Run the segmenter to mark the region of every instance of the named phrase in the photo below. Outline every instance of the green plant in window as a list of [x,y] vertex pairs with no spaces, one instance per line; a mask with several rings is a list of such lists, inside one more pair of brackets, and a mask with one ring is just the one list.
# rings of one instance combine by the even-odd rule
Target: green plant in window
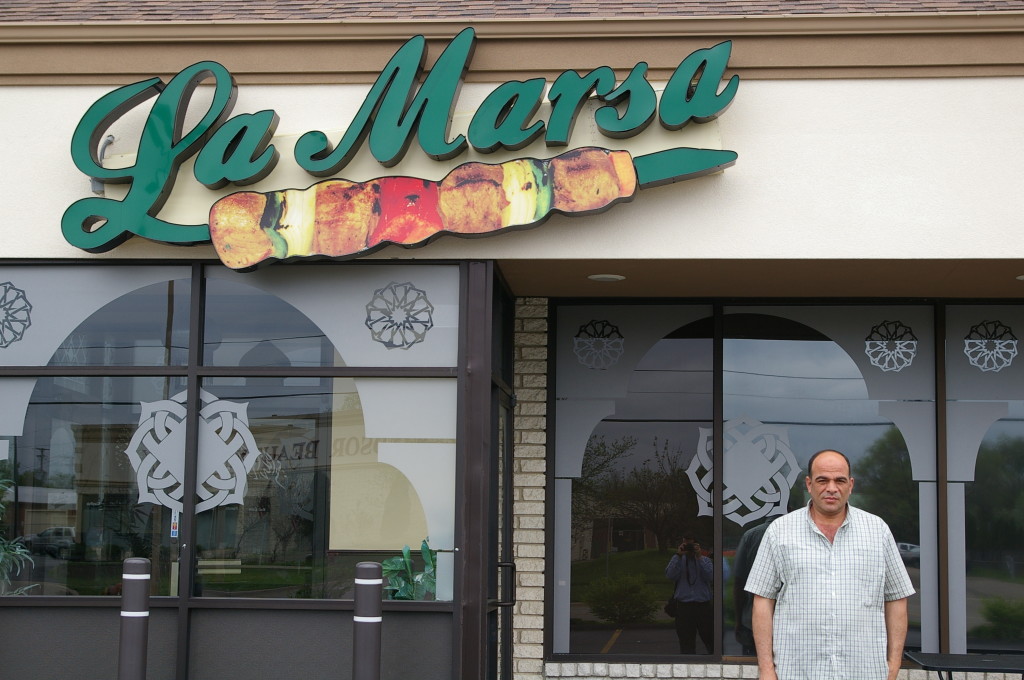
[[427,538],[421,544],[420,553],[424,567],[422,571],[415,569],[410,547],[407,545],[403,547],[402,555],[389,558],[382,562],[382,574],[389,584],[384,587],[388,600],[422,600],[434,594],[436,590],[436,573],[435,568],[437,551],[430,548]]
[[[35,586],[27,586],[15,589],[11,589],[12,576],[19,574],[26,564],[33,564],[29,551],[22,543],[0,535],[0,595],[22,595]],[[4,500],[14,483],[8,479],[0,479],[0,521],[2,521],[6,510],[6,501]]]

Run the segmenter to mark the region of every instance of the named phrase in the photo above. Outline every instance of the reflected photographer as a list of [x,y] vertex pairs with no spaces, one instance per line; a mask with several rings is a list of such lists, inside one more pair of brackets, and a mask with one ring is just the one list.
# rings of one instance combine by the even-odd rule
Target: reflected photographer
[[699,635],[707,654],[713,649],[713,612],[712,603],[713,565],[711,559],[703,554],[699,542],[692,536],[685,536],[665,569],[666,578],[675,583],[673,594],[675,609],[675,626],[681,654],[696,654],[696,636]]

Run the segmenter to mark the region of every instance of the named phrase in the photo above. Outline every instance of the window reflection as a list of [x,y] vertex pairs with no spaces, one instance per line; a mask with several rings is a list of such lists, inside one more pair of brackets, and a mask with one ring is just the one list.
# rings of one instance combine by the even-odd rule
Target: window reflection
[[974,482],[965,484],[966,585],[967,605],[966,619],[968,648],[972,651],[1012,650],[1018,653],[1024,649],[1024,402],[1016,401],[1009,404],[1009,416],[994,424],[985,435],[978,452]]
[[[452,366],[458,362],[459,274],[458,267],[305,268],[306,278],[257,274],[245,277],[208,267],[204,300],[196,300],[182,268],[60,268],[97,285],[80,287],[74,316],[57,318],[56,268],[19,268],[19,294],[30,290],[36,327],[75,329],[42,342],[21,343],[4,355],[11,365],[68,367],[61,377],[7,377],[0,379],[0,478],[5,514],[3,532],[33,554],[34,563],[17,575],[14,590],[25,584],[31,594],[117,595],[123,558],[146,557],[153,561],[153,594],[174,596],[190,576],[202,596],[319,598],[350,597],[355,563],[365,560],[382,561],[410,547],[414,573],[428,571],[437,579],[428,596],[449,601],[454,593],[456,379],[348,378],[268,375],[264,368],[344,367],[345,361],[326,336],[343,340],[357,364],[388,367]],[[94,377],[76,368],[94,366],[170,367],[181,375],[189,360],[189,341],[204,337],[202,373],[208,365],[238,367],[237,375],[205,379],[189,393],[183,377]],[[403,343],[370,327],[368,304],[384,296],[390,304],[384,325],[406,321],[418,330]],[[179,571],[177,560],[193,499],[196,513],[189,549],[195,571]],[[202,309],[204,328],[189,328],[189,320]],[[185,479],[194,462],[198,479]]]
[[191,282],[187,279],[178,279],[145,286],[122,296],[96,311],[65,338],[50,360],[50,366],[147,366],[180,365],[187,363],[189,309]]
[[[856,485],[850,503],[884,518],[897,541],[918,548],[920,541],[919,483],[913,480],[911,458],[901,429],[881,415],[880,400],[871,399],[860,367],[838,342],[805,324],[772,314],[728,314],[724,317],[723,380],[725,491],[723,495],[723,531],[724,551],[733,568],[723,597],[723,646],[725,655],[754,655],[750,615],[751,600],[742,588],[761,534],[774,518],[809,502],[804,483],[808,459],[816,450],[837,449],[849,456]],[[908,547],[906,563],[917,592],[909,602],[911,624],[907,646],[920,646],[920,597],[919,558],[910,556]],[[847,332],[856,338],[857,326],[852,322]]]
[[1020,358],[1018,337],[1024,326],[1024,307],[1019,305],[963,306],[947,308],[947,443],[949,573],[951,609],[950,632],[952,652],[1024,651],[1024,400],[1024,363]]
[[[669,558],[679,541],[689,534],[714,561],[722,605],[722,628],[713,632],[725,656],[754,654],[749,607],[743,586],[761,534],[770,521],[808,502],[804,484],[806,463],[813,452],[832,447],[851,457],[856,485],[852,503],[885,519],[900,545],[916,590],[937,588],[935,563],[921,558],[936,548],[933,525],[923,532],[921,518],[934,514],[934,407],[929,308],[821,307],[800,306],[730,308],[723,313],[721,457],[723,468],[721,504],[716,506],[712,320],[710,314],[642,343],[643,337],[682,307],[564,307],[559,311],[556,488],[561,500],[571,493],[571,515],[556,544],[555,581],[567,577],[569,594],[555,588],[555,652],[666,654],[710,652],[714,644],[677,640],[672,619],[660,611],[674,585],[665,578]],[[917,328],[911,356],[895,371],[877,363],[880,328]],[[586,372],[577,367],[585,358],[566,349],[580,338],[614,338],[616,356]],[[922,645],[922,624],[937,635],[933,614],[921,610],[921,596],[911,598],[909,647]],[[650,608],[629,621],[610,604],[642,601]],[[594,417],[579,454],[569,445]],[[722,545],[714,545],[713,517],[722,515]],[[584,332],[601,324],[614,325],[615,333]],[[563,619],[569,632],[562,644],[558,627]],[[561,619],[560,603],[567,602],[568,615]],[[618,365],[632,360],[628,371]]]
[[[711,631],[713,579],[712,560],[721,560],[715,549],[712,517],[701,509],[713,489],[709,466],[705,471],[700,449],[702,440],[710,453],[712,401],[710,324],[702,321],[682,326],[654,343],[625,377],[629,385],[616,385],[609,392],[626,392],[615,400],[614,411],[594,427],[584,447],[579,474],[571,478],[571,568],[569,652],[593,654],[712,654],[712,637],[687,627],[695,615],[689,609],[672,616],[662,607],[677,589],[696,605],[703,619],[700,632]],[[668,569],[679,546],[685,542],[700,543],[690,557],[690,572]],[[614,331],[623,348],[636,333],[623,324]]]
[[[261,378],[257,381],[219,378],[204,381],[203,421],[200,425],[199,474],[196,528],[197,596],[225,597],[351,598],[355,563],[395,556],[407,545],[418,556],[423,539],[450,555],[451,539],[442,528],[454,525],[453,495],[443,493],[454,477],[454,440],[404,438],[398,428],[382,434],[368,430],[364,399],[376,410],[381,404],[372,389],[360,389],[354,379],[324,378],[313,384],[296,384],[290,379]],[[429,596],[450,599],[452,573],[446,557],[438,567],[439,588]],[[439,388],[432,399],[454,418],[454,403],[443,404],[449,381],[430,381]],[[388,416],[398,425],[421,417],[392,408]],[[429,417],[438,415],[436,409],[422,407]],[[402,389],[404,381],[395,380],[392,387]]]
[[[33,555],[33,564],[15,577],[15,586],[25,587],[28,595],[119,595],[123,558],[144,556],[152,561],[152,594],[167,595],[175,592],[175,542],[171,535],[171,513],[168,508],[138,500],[137,476],[126,452],[139,425],[139,403],[157,401],[185,388],[181,380],[169,378],[56,377],[38,379],[26,415],[25,435],[13,439],[14,474],[17,494],[7,508],[21,541]],[[184,428],[183,422],[171,425]]]
[[218,366],[316,367],[334,364],[333,348],[321,330],[305,315],[279,298],[246,284],[219,278],[208,279],[205,321],[204,364]]

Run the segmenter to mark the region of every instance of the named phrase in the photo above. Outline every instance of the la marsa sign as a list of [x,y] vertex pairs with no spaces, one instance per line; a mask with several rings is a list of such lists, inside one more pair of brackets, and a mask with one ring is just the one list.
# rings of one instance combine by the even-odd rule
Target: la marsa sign
[[[226,265],[245,269],[267,261],[313,256],[353,257],[388,244],[421,245],[440,233],[478,234],[539,224],[551,213],[575,214],[599,211],[633,197],[637,188],[682,180],[714,172],[735,163],[736,152],[682,147],[636,157],[597,147],[571,150],[548,160],[526,158],[499,164],[465,163],[438,182],[402,176],[381,177],[368,183],[331,179],[303,189],[229,194],[212,205],[209,224],[174,224],[156,217],[172,190],[182,161],[195,156],[194,179],[213,190],[253,184],[269,176],[281,158],[272,141],[280,119],[273,109],[231,116],[238,88],[232,75],[221,64],[208,61],[189,66],[166,83],[156,77],[119,88],[97,100],[82,118],[72,138],[72,160],[82,172],[103,182],[130,184],[124,198],[88,197],[71,204],[62,218],[62,231],[70,244],[90,252],[106,252],[135,235],[162,242],[186,245],[213,242]],[[712,120],[726,110],[738,90],[738,75],[723,83],[731,48],[730,41],[695,51],[680,61],[659,98],[647,78],[647,63],[637,63],[620,83],[607,65],[583,74],[565,70],[548,86],[544,78],[505,82],[492,91],[474,113],[465,134],[449,134],[454,106],[473,53],[476,35],[469,27],[452,39],[424,78],[426,39],[419,35],[408,40],[387,63],[336,147],[321,130],[300,135],[293,152],[295,163],[315,179],[340,174],[363,144],[384,168],[399,164],[414,139],[425,154],[440,161],[455,158],[470,146],[483,153],[520,149],[542,137],[548,147],[566,147],[584,103],[593,96],[601,103],[592,113],[600,133],[615,140],[638,135],[656,119],[668,131]],[[137,144],[135,164],[124,168],[103,168],[97,156],[100,140],[123,115],[156,96]],[[195,89],[206,80],[214,87],[207,111],[189,130],[182,129]],[[551,102],[547,121],[536,117],[543,101]]]

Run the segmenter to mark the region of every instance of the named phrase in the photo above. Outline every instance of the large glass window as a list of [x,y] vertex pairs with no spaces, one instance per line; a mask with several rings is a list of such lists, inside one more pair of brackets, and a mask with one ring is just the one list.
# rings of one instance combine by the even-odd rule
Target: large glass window
[[[556,349],[553,652],[605,655],[754,654],[749,604],[743,585],[764,528],[777,517],[806,504],[806,462],[815,451],[837,448],[851,458],[855,488],[851,503],[887,520],[917,592],[910,600],[908,646],[938,649],[938,606],[934,327],[931,306],[732,306],[713,313],[710,307],[566,305],[557,307]],[[709,605],[692,606],[673,618],[662,609],[672,594]],[[676,567],[679,544],[698,544],[688,571]],[[703,589],[698,566],[705,557],[713,568]]]
[[[152,497],[140,496],[135,461],[130,445],[139,425],[139,405],[159,402],[186,389],[179,378],[74,377],[39,377],[28,402],[23,435],[7,439],[7,457],[0,466],[4,476],[16,482],[6,508],[19,542],[31,556],[31,563],[11,578],[11,588],[29,595],[119,595],[123,558],[144,556],[152,561],[153,593],[162,596],[176,593],[177,543],[172,531],[172,511]],[[153,478],[165,479],[179,473],[174,460],[154,458],[148,468]],[[180,412],[168,413],[161,430],[175,439],[175,431],[183,425]],[[0,390],[10,395],[20,387],[9,379],[1,379]]]
[[[698,653],[711,653],[713,560],[722,560],[716,546],[709,501],[712,490],[712,341],[708,307],[576,307],[559,309],[556,446],[555,651],[587,654],[674,654],[688,644]],[[703,600],[699,630],[677,629],[676,622],[661,607],[681,579],[690,581]],[[679,574],[666,573],[677,547],[685,542],[699,543],[700,563],[692,558]]]
[[[190,267],[8,267],[0,270],[0,477],[6,536],[22,555],[8,572],[6,591],[32,595],[119,595],[122,559],[135,556],[153,560],[153,595],[176,595],[190,583],[194,597],[351,598],[356,562],[388,560],[409,547],[414,560],[408,569],[397,569],[385,585],[390,597],[452,600],[454,587],[457,366],[460,283],[458,266],[306,266],[241,275],[216,267],[204,268],[203,298],[193,295]],[[203,340],[199,364],[189,366],[189,347]],[[190,328],[189,318],[201,318],[201,328]],[[96,367],[118,369],[97,377]]]
[[198,565],[196,595],[227,597],[351,597],[356,562],[386,558],[407,544],[418,551],[424,540],[441,552],[437,572],[438,589],[429,596],[451,600],[455,457],[455,380],[409,379],[376,379],[216,378],[203,381],[203,420],[199,439],[196,540]]
[[951,651],[1024,651],[1024,363],[1019,355],[1018,335],[1024,327],[1024,308],[1017,306],[952,306],[947,309],[946,353],[947,383],[947,429],[949,582]]
[[921,562],[921,550],[931,557],[936,551],[934,531],[921,532],[922,516],[926,530],[934,528],[934,393],[932,380],[931,309],[862,307],[777,307],[725,308],[723,320],[723,436],[725,487],[722,506],[724,550],[734,565],[723,598],[723,654],[755,655],[751,625],[751,600],[743,587],[766,524],[809,501],[805,485],[808,458],[817,451],[835,448],[850,458],[855,487],[849,503],[885,518],[899,546],[917,593],[909,601],[908,647],[920,648],[922,629],[936,641],[935,612],[921,612],[922,571],[934,607],[937,575],[934,558]]

